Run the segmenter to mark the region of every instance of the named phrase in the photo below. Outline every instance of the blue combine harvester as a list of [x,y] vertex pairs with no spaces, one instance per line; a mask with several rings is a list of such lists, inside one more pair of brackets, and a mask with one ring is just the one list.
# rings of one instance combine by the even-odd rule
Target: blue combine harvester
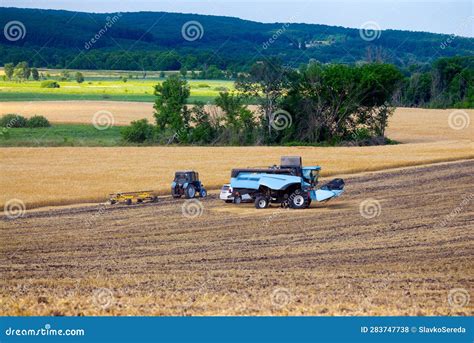
[[281,165],[262,169],[233,169],[231,176],[231,186],[233,190],[234,203],[240,203],[242,196],[247,194],[251,196],[255,203],[255,208],[260,209],[269,207],[270,203],[275,203],[279,204],[283,207],[288,207],[296,209],[308,208],[313,200],[320,202],[329,200],[339,196],[344,192],[344,181],[341,179],[335,179],[319,188],[315,188],[318,182],[319,173],[321,169],[319,166],[303,167],[301,157],[289,156],[281,157]]

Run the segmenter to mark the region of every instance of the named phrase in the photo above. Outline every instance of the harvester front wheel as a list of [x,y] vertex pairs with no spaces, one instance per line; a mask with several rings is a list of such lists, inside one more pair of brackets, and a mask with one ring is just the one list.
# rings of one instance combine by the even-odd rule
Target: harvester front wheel
[[255,200],[255,206],[257,209],[261,209],[266,208],[269,206],[269,199],[265,196],[257,196],[257,197]]
[[297,190],[291,194],[289,198],[289,204],[291,208],[296,209],[300,209],[307,208],[309,205],[309,198],[307,193],[301,191],[301,190]]

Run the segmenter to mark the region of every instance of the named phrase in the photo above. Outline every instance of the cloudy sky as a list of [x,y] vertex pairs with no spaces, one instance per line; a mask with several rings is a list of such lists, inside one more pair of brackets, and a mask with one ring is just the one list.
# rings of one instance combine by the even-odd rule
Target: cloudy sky
[[383,29],[397,29],[455,34],[463,36],[474,37],[474,17],[472,0],[440,0],[436,1],[420,0],[416,1],[396,0],[371,0],[367,1],[339,0],[332,1],[308,0],[162,0],[64,0],[1,0],[0,5],[6,7],[49,8],[91,12],[160,11],[233,16],[261,22],[300,22],[324,24],[358,28],[368,21],[374,21]]

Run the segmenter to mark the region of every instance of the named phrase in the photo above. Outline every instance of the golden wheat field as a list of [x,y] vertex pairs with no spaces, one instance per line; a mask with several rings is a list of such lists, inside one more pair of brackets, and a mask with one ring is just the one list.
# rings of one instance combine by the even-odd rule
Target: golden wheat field
[[2,191],[0,201],[2,208],[9,199],[20,199],[29,208],[45,205],[58,205],[82,202],[96,202],[105,201],[107,194],[118,191],[155,190],[162,194],[168,194],[171,181],[176,170],[191,169],[197,170],[205,186],[209,189],[216,189],[229,181],[231,169],[236,167],[267,166],[279,163],[280,155],[301,155],[305,165],[322,165],[322,176],[353,173],[445,161],[473,158],[472,142],[448,141],[430,143],[364,147],[182,147],[129,147],[107,148],[8,148],[0,149],[0,157],[2,164],[0,187]]

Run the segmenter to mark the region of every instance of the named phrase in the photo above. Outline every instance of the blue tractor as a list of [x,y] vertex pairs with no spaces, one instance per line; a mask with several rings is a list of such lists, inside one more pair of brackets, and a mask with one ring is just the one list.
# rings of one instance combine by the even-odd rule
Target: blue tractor
[[251,196],[257,209],[267,208],[272,203],[280,204],[283,207],[287,207],[295,209],[301,209],[309,207],[313,200],[320,202],[329,200],[339,196],[344,192],[344,181],[341,179],[335,179],[326,184],[321,187],[316,189],[321,168],[319,166],[303,167],[301,157],[297,156],[287,156],[281,158],[281,165],[268,168],[257,169],[233,169],[231,176],[231,186],[233,190],[234,202],[239,203],[243,195],[247,194]]
[[199,175],[197,172],[188,170],[189,171],[179,171],[175,172],[175,177],[171,185],[171,195],[175,198],[180,198],[183,194],[187,199],[195,198],[197,194],[203,198],[207,196],[207,192],[199,179]]

